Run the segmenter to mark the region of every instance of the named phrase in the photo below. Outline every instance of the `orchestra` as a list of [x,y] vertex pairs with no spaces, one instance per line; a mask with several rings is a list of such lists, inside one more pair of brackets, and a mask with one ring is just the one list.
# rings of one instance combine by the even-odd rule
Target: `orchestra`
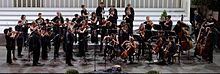
[[[139,29],[133,32],[134,10],[129,3],[125,9],[125,15],[123,15],[123,20],[119,25],[117,24],[118,16],[117,10],[114,5],[111,6],[108,17],[105,20],[104,15],[104,6],[102,1],[97,8],[95,12],[89,13],[85,5],[82,5],[81,15],[75,14],[71,21],[69,18],[64,19],[60,11],[58,11],[56,16],[52,19],[45,19],[42,17],[42,13],[38,13],[38,18],[34,21],[32,23],[28,23],[25,15],[21,15],[21,19],[15,27],[15,31],[10,28],[4,30],[5,37],[6,41],[7,57],[7,63],[9,64],[13,63],[12,61],[17,59],[15,55],[15,50],[17,45],[17,55],[20,59],[21,57],[26,54],[22,54],[22,46],[29,46],[29,52],[33,52],[33,66],[41,65],[40,61],[39,63],[40,56],[42,60],[49,60],[49,53],[52,48],[54,51],[54,59],[57,59],[61,55],[59,50],[60,50],[61,45],[63,50],[65,59],[68,66],[74,66],[70,61],[75,60],[73,57],[74,44],[78,45],[78,53],[77,57],[81,57],[84,61],[86,57],[86,52],[90,52],[88,50],[89,38],[93,44],[94,43],[100,45],[100,53],[104,52],[105,58],[109,58],[110,61],[115,61],[114,58],[120,57],[126,64],[129,59],[130,63],[134,63],[135,59],[133,56],[138,56],[138,60],[140,59],[139,57],[145,58],[149,61],[153,61],[153,55],[159,55],[158,62],[161,62],[165,64],[174,64],[174,55],[180,52],[191,50],[193,48],[192,44],[194,38],[191,38],[190,29],[189,25],[183,21],[183,15],[180,16],[181,18],[174,27],[170,15],[160,18],[159,24],[154,24],[150,17],[151,16],[146,16],[146,21],[144,21],[139,25]],[[201,56],[201,58],[206,60],[211,63],[213,62],[214,30],[213,28],[216,23],[216,21],[211,14],[206,21],[202,21],[200,16],[196,10],[195,12],[195,16],[193,25],[195,37],[195,49],[194,56]],[[29,35],[28,30],[30,30],[30,34]],[[101,38],[98,36],[101,35]],[[177,47],[180,46],[180,48]]]

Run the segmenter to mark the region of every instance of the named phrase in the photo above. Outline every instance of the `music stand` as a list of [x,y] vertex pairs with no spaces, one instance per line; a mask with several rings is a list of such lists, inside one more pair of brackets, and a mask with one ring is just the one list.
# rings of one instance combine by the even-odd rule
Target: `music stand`
[[162,26],[158,24],[154,24],[153,27],[153,29],[158,30],[162,30]]

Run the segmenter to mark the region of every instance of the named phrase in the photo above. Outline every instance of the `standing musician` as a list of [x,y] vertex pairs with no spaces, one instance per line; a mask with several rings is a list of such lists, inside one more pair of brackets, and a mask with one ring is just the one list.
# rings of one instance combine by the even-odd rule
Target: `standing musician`
[[12,64],[12,62],[11,51],[15,48],[12,48],[16,46],[14,46],[14,42],[13,39],[14,41],[12,34],[12,28],[11,27],[9,28],[4,30],[4,31],[6,42],[7,56],[7,58],[6,63],[11,64]]
[[20,58],[24,55],[21,54],[24,41],[22,40],[24,40],[23,35],[23,30],[24,28],[22,24],[22,21],[18,21],[18,25],[15,26],[15,31],[19,32],[18,33],[18,37],[16,38],[17,44],[18,53],[17,54],[19,58],[20,56]]
[[118,12],[114,5],[111,5],[110,9],[108,10],[110,15],[112,10],[113,12],[114,10],[115,15],[118,16]]
[[171,16],[169,14],[166,18],[166,22],[164,24],[164,30],[167,31],[171,31],[173,23],[171,19]]
[[64,20],[60,12],[57,12],[57,16],[52,19],[53,27],[53,32],[55,36],[54,41],[53,39],[54,45],[54,50],[55,48],[54,53],[54,58],[55,60],[58,56],[59,58],[59,50],[61,41],[61,37],[62,33],[61,35],[62,31],[61,29],[63,22],[64,24]]
[[79,40],[78,38],[79,44],[79,49],[78,47],[79,51],[79,57],[84,57],[85,59],[85,54],[87,46],[85,45],[87,44],[86,41],[87,33],[87,29],[88,27],[86,22],[84,21],[82,21],[82,23],[80,27],[77,31],[79,35]]
[[133,25],[134,17],[132,13],[130,12],[132,11],[127,11],[127,13],[124,17],[123,15],[123,20],[127,21],[125,22],[128,23],[129,33],[131,35],[133,35]]
[[71,60],[73,57],[72,51],[73,49],[74,35],[74,33],[73,35],[74,30],[70,28],[68,28],[67,31],[65,38],[66,36],[65,40],[66,38],[66,44],[67,42],[66,47],[67,45],[66,56],[66,64],[69,66],[73,66],[73,63],[72,65]]
[[139,27],[139,34],[141,38],[142,41],[140,42],[139,40],[139,43],[141,43],[139,47],[140,47],[138,50],[138,58],[142,53],[142,57],[144,54],[144,50],[146,47],[145,43],[143,43],[147,41],[145,36],[146,28],[145,30],[145,26],[142,22],[141,25]]
[[127,4],[127,7],[125,9],[125,15],[128,15],[128,12],[132,12],[131,13],[133,17],[135,15],[133,7],[132,8],[131,4]]
[[27,40],[28,36],[28,28],[29,30],[28,20],[26,20],[26,15],[21,15],[21,20],[18,21],[23,21],[21,23],[23,26],[23,32],[24,42]]
[[[66,54],[67,47],[66,49],[66,43],[67,45],[66,40],[66,35],[68,27],[68,26],[72,26],[70,25],[72,24],[68,18],[66,18],[66,21],[63,25],[62,23],[61,32],[61,41],[63,44],[63,50]],[[65,56],[65,55],[64,54],[64,56]]]
[[40,53],[41,41],[40,36],[41,38],[40,31],[41,30],[39,30],[36,22],[32,22],[31,31],[32,29],[31,36],[29,44],[29,48],[33,51],[33,66],[37,66],[41,64],[37,61],[39,61]]
[[201,27],[203,20],[201,16],[198,12],[198,10],[195,10],[194,13],[194,17],[192,23],[193,32],[191,33],[191,37],[194,33],[195,37],[195,40],[197,40],[199,33],[199,31]]
[[96,8],[96,13],[97,19],[99,22],[100,24],[101,22],[101,21],[105,12],[104,9],[104,2],[100,2],[99,6]]
[[[146,19],[145,23],[144,21],[146,31],[145,36],[145,40],[148,40],[152,35],[151,31],[153,27],[153,23],[151,19],[150,21],[150,16],[147,16]],[[144,32],[145,32],[145,31],[144,30]]]
[[106,26],[107,20],[106,22],[105,18],[102,18],[102,20],[100,24],[99,22],[99,26],[101,26],[101,37],[100,44],[101,42],[100,47],[100,52],[102,52],[103,48],[103,41],[102,41],[107,34],[106,31]]
[[42,18],[42,13],[38,13],[38,18],[34,21],[41,27],[45,26],[44,22],[44,18]]
[[165,31],[165,25],[164,24],[166,21],[166,17],[162,16],[160,19],[159,23],[161,26],[163,31],[164,29]]
[[117,15],[115,12],[116,11],[110,11],[109,17],[108,17],[107,21],[110,21],[112,24],[112,28],[115,29],[116,29],[118,16]]
[[124,50],[121,55],[121,58],[125,60],[124,62],[127,62],[127,58],[129,58],[130,63],[133,63],[132,56],[135,52],[135,50],[137,46],[136,47],[137,43],[133,40],[135,39],[132,37],[131,38],[130,36],[129,41],[124,41],[121,46],[123,47],[125,44],[126,48],[124,48]]
[[50,44],[50,35],[48,31],[44,26],[43,29],[42,27],[40,31],[41,39],[41,48],[42,46],[41,56],[42,60],[47,60],[48,58],[48,50],[49,52],[48,48]]
[[153,26],[153,23],[151,19],[150,21],[150,16],[147,16],[146,19],[145,23],[144,21],[145,27],[146,30],[151,30]]
[[97,17],[95,12],[92,12],[90,20],[91,21],[90,25],[91,29],[91,42],[94,43],[98,44],[98,37],[97,28],[98,30],[97,21]]
[[82,10],[81,11],[81,15],[83,20],[88,20],[89,12],[87,10],[85,5],[81,5]]

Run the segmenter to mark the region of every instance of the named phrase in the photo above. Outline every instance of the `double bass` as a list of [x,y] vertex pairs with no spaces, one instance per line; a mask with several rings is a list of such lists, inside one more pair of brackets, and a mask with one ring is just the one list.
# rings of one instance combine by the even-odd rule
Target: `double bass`
[[192,41],[190,37],[189,26],[186,24],[182,22],[178,24],[182,25],[186,25],[184,26],[179,27],[181,28],[181,30],[178,34],[180,40],[181,48],[181,49],[187,51],[185,50],[190,50],[192,47]]

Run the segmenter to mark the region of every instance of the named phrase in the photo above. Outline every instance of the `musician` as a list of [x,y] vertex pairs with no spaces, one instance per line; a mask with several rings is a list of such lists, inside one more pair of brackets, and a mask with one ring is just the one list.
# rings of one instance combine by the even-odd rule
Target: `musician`
[[72,58],[73,54],[72,55],[73,46],[74,38],[73,29],[69,28],[68,27],[67,32],[65,37],[67,38],[65,38],[67,45],[66,43],[67,48],[66,53],[66,64],[69,66],[73,66],[73,63],[72,65],[71,60],[73,57]]
[[[39,61],[40,53],[41,42],[39,41],[41,41],[40,36],[41,38],[40,31],[38,29],[34,29],[33,27],[30,40],[29,45],[29,47],[32,51],[33,49],[33,66],[37,66],[41,64],[38,62]],[[37,25],[37,23],[36,22],[32,22],[32,25]]]
[[112,24],[112,28],[116,29],[118,16],[117,15],[115,12],[116,11],[110,11],[109,17],[108,17],[107,21],[110,21]]
[[99,26],[101,26],[101,37],[100,44],[101,42],[100,47],[100,52],[102,52],[103,48],[103,41],[102,41],[107,34],[106,31],[107,30],[105,26],[106,26],[107,20],[106,22],[105,18],[102,18],[102,20],[100,24],[99,22]]
[[57,15],[51,20],[53,24],[55,24],[59,23],[59,20],[63,25],[64,21],[63,16],[62,16],[61,12],[57,12]]
[[165,31],[165,25],[164,24],[166,21],[165,17],[163,15],[160,19],[159,23],[161,26],[163,31],[164,29]]
[[19,32],[18,33],[18,35],[16,39],[17,43],[17,48],[18,52],[17,53],[18,57],[22,58],[20,57],[24,56],[21,54],[23,45],[24,40],[23,42],[24,38],[23,37],[23,28],[22,21],[18,21],[18,25],[15,26],[15,31]]
[[175,42],[174,42],[172,37],[169,37],[169,41],[167,46],[164,50],[164,55],[168,57],[167,62],[169,64],[173,64],[173,60],[172,62],[173,59],[173,55],[176,53],[176,49]]
[[125,16],[126,14],[127,16],[129,11],[133,17],[135,15],[133,7],[132,8],[131,4],[127,4],[127,7],[125,9]]
[[115,56],[116,58],[117,53],[116,55],[117,51],[116,48],[119,43],[118,40],[119,39],[115,36],[117,35],[113,33],[112,32],[110,36],[105,36],[103,42],[105,40],[107,44],[105,48],[106,51],[107,49],[113,52],[112,53],[111,55],[110,53],[110,59],[108,60],[112,61]]
[[171,19],[171,16],[169,14],[166,18],[166,22],[164,24],[165,30],[170,31],[171,31],[173,23]]
[[82,10],[81,11],[81,15],[83,19],[84,20],[88,20],[89,12],[87,10],[85,5],[81,5]]
[[127,11],[127,16],[126,14],[123,18],[126,22],[127,24],[128,22],[129,34],[132,35],[133,33],[133,27],[134,15],[130,12],[132,11]]
[[195,37],[195,40],[197,40],[199,33],[200,28],[203,21],[202,17],[201,16],[198,12],[198,10],[195,10],[194,13],[194,17],[192,22],[193,24],[192,23],[193,32],[191,33],[191,37],[194,33]]
[[38,25],[43,26],[45,26],[44,22],[44,18],[42,18],[42,13],[38,13],[38,17],[35,21]]
[[113,12],[114,10],[115,15],[118,16],[118,12],[114,5],[111,5],[110,9],[108,10],[110,15],[112,10]]
[[[121,28],[120,28],[118,37],[119,41],[119,45],[123,45],[121,44],[125,41],[128,41],[129,39],[128,27],[127,24],[126,24],[122,22],[121,24]],[[121,51],[125,49],[121,48],[120,47]]]
[[[67,48],[66,47],[67,44],[66,39],[66,35],[68,27],[70,27],[72,23],[70,21],[67,17],[66,20],[66,21],[63,25],[62,23],[61,32],[61,40],[63,44],[63,51],[66,53]],[[74,27],[70,28],[70,29],[74,29],[72,28]],[[65,56],[65,55],[64,54],[64,56]]]
[[[136,47],[137,43],[133,40],[135,39],[132,37],[131,38],[130,36],[129,41],[126,41],[121,45],[123,45],[127,42],[128,42],[126,45],[125,52],[127,49],[128,58],[131,64],[132,63],[133,63],[132,57],[135,52],[135,50],[137,46]],[[127,60],[126,58],[124,62],[127,62]]]
[[91,21],[90,25],[91,29],[91,41],[92,43],[96,43],[97,45],[98,41],[98,37],[97,28],[98,30],[97,21],[97,17],[95,12],[92,12],[90,20]]
[[208,61],[209,63],[213,63],[213,53],[215,42],[215,36],[213,30],[213,28],[211,28],[208,30],[210,42],[210,46],[208,52]]
[[48,58],[48,48],[50,44],[50,37],[48,32],[46,28],[42,27],[44,28],[41,28],[40,32],[41,36],[41,45],[42,49],[41,53],[42,51],[41,56],[42,60],[47,60]]
[[4,31],[6,42],[7,56],[6,63],[11,64],[12,64],[12,62],[11,51],[13,47],[13,43],[11,42],[13,42],[12,33],[11,35],[12,29],[13,28],[7,28],[9,29],[4,29]]
[[77,30],[83,20],[84,19],[80,18],[82,17],[77,14],[73,15],[76,17],[72,19],[72,22],[75,23],[75,28],[77,28]]
[[145,43],[143,43],[147,41],[145,35],[145,30],[146,32],[145,26],[142,22],[139,27],[139,34],[141,38],[142,41],[140,43],[140,41],[138,42],[142,45],[138,46],[140,47],[138,51],[138,58],[142,53],[142,57],[144,54],[144,50],[146,47]]
[[150,16],[147,16],[146,19],[145,23],[144,21],[145,27],[146,30],[151,30],[153,26],[153,23],[151,19],[150,21]]
[[[153,23],[151,19],[150,21],[150,16],[146,16],[146,21],[144,22],[145,26],[146,33],[145,34],[145,41],[147,41],[152,35],[151,31],[153,27]],[[145,32],[145,31],[144,30],[144,32]]]
[[85,53],[87,46],[86,47],[87,42],[86,44],[87,30],[87,25],[85,21],[83,21],[79,29],[78,30],[79,38],[78,42],[79,40],[79,49],[78,47],[79,51],[79,57],[85,57]]
[[100,23],[102,19],[105,12],[104,9],[104,2],[100,2],[99,6],[96,8],[96,13],[97,19],[99,22]]
[[214,25],[214,24],[218,23],[217,22],[214,18],[212,14],[210,14],[207,20],[208,23],[211,23],[207,26],[213,27]]
[[26,15],[21,15],[21,20],[18,21],[23,21],[21,23],[23,26],[23,32],[24,42],[27,40],[28,36],[28,31],[29,27],[28,20],[26,20]]

